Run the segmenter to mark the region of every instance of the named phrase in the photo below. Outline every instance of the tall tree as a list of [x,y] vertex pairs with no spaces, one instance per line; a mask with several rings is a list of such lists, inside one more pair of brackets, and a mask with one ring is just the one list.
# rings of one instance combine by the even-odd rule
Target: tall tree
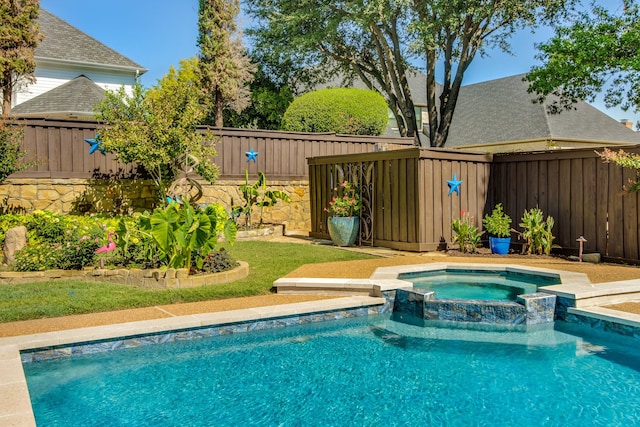
[[223,112],[225,106],[239,112],[249,104],[249,94],[246,85],[251,81],[255,67],[245,52],[234,20],[239,12],[239,0],[199,0],[199,9],[198,20],[199,34],[197,43],[200,50],[198,57],[199,63],[200,84],[206,104],[212,106],[213,120],[215,126],[222,127],[224,123]]
[[280,83],[265,71],[264,63],[254,60],[259,65],[253,79],[249,87],[251,94],[250,96],[251,100],[249,105],[240,112],[229,109],[224,110],[225,123],[228,126],[239,128],[246,128],[276,130],[280,129],[283,116],[287,108],[293,100],[293,90],[285,83]]
[[[535,28],[540,22],[553,19],[576,0],[350,0],[329,4],[322,0],[248,0],[249,10],[260,25],[250,32],[256,39],[256,49],[275,51],[275,55],[286,59],[287,64],[296,63],[301,67],[327,68],[332,71],[340,71],[350,77],[359,77],[369,88],[381,91],[398,122],[398,128],[403,136],[416,136],[418,130],[413,99],[408,83],[413,64],[418,57],[426,62],[426,87],[428,106],[430,146],[440,147],[445,145],[464,74],[474,57],[496,47],[509,51],[508,37],[518,29],[528,27]],[[437,71],[440,66],[444,71],[442,89],[437,103]]]
[[540,52],[538,57],[544,64],[532,68],[526,78],[530,83],[529,91],[537,94],[540,101],[545,100],[550,94],[555,96],[549,104],[553,113],[574,108],[574,104],[579,100],[593,101],[596,95],[605,91],[605,102],[608,107],[619,106],[624,110],[631,109],[635,112],[640,111],[640,15],[638,3],[633,0],[618,0],[606,8],[594,6],[588,11],[581,13],[572,25],[557,28],[555,36],[549,41],[538,46]]
[[248,0],[248,11],[260,25],[247,31],[254,39],[256,54],[261,57],[267,57],[270,64],[282,63],[293,75],[293,84],[298,84],[297,91],[337,76],[343,77],[347,83],[358,77],[369,89],[382,93],[397,122],[400,133],[404,136],[415,137],[417,132],[415,110],[407,78],[412,68],[408,61],[413,57],[408,47],[413,35],[408,30],[412,15],[409,0],[374,0],[366,2],[348,0],[337,4],[319,0]]
[[0,89],[2,93],[2,117],[7,118],[11,112],[13,92],[21,78],[30,81],[34,81],[35,62],[34,55],[36,46],[42,38],[37,21],[39,14],[39,0],[0,0]]
[[[446,142],[465,72],[477,54],[485,55],[489,49],[497,48],[510,53],[509,37],[519,29],[529,28],[534,29],[542,22],[553,22],[573,4],[575,0],[413,0],[414,9],[418,17],[416,24],[419,45],[415,48],[425,56],[427,81],[426,86],[430,136],[430,145],[436,147],[443,147]],[[436,100],[436,69],[441,60],[443,68],[443,77],[438,104]]]

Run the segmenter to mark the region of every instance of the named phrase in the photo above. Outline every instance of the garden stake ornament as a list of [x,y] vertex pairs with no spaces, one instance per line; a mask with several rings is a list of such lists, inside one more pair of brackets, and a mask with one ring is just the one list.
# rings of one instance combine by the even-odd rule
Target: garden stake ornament
[[582,236],[581,236],[575,241],[579,242],[579,261],[582,262],[583,260],[583,248],[584,242],[588,241]]
[[176,159],[180,166],[180,171],[179,178],[173,182],[167,191],[167,195],[166,199],[168,203],[181,203],[185,201],[194,203],[202,197],[203,193],[202,186],[195,180],[189,177],[189,174],[194,172],[194,167],[199,164],[199,160],[194,156],[190,154],[183,154]]
[[[105,245],[99,248],[94,252],[97,254],[108,253],[114,251],[116,247],[116,243],[113,241],[112,236],[116,233],[111,231],[109,232],[108,233],[108,243]],[[103,269],[104,267],[104,258],[101,257],[99,261],[100,268]]]

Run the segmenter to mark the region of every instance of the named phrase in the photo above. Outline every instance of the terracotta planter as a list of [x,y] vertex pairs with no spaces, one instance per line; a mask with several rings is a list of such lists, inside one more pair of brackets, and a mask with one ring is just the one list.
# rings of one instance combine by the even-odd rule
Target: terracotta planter
[[352,246],[355,242],[358,234],[359,226],[359,217],[328,217],[328,230],[334,244],[338,246]]

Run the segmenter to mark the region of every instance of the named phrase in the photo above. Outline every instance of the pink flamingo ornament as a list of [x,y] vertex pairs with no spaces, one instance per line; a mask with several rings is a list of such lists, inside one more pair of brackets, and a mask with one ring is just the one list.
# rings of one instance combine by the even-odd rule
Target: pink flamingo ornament
[[[116,245],[111,236],[116,233],[112,231],[108,232],[108,243],[105,245],[97,249],[95,252],[97,254],[112,252],[116,247]],[[100,269],[104,268],[104,259],[100,257]]]

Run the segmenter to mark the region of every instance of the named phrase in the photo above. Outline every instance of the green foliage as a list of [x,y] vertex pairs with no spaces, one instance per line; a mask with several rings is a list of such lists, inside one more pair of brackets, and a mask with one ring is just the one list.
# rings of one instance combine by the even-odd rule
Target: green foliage
[[[192,264],[192,260],[197,267],[201,268],[205,256],[215,249],[218,239],[216,228],[221,221],[218,211],[214,207],[203,210],[195,208],[189,204],[172,203],[164,208],[156,208],[152,213],[141,217],[140,225],[143,232],[151,235],[160,253],[160,260],[170,268],[189,268]],[[223,230],[226,240],[233,243],[235,239],[235,226],[227,215]]]
[[21,272],[32,271],[44,271],[50,269],[57,268],[58,264],[57,253],[53,251],[51,245],[38,242],[29,243],[15,254],[15,260],[14,269]]
[[190,154],[199,160],[194,170],[204,179],[213,184],[217,178],[219,172],[212,159],[216,154],[214,145],[205,142],[212,139],[211,135],[201,133],[197,128],[204,118],[205,114],[199,103],[200,92],[196,84],[196,62],[194,58],[181,61],[179,71],[173,68],[160,80],[158,85],[146,90],[138,83],[133,88],[133,92],[130,97],[121,87],[117,92],[107,92],[106,98],[97,106],[98,118],[104,122],[105,127],[100,129],[99,136],[106,151],[115,153],[118,159],[126,163],[135,162],[143,167],[152,177],[158,189],[159,198],[164,202],[166,188],[169,182],[176,177],[181,166],[180,160],[184,154]]
[[461,217],[462,218],[452,220],[452,231],[454,232],[453,241],[454,244],[458,244],[461,252],[465,253],[470,252],[472,253],[476,251],[482,235],[483,234],[474,223],[474,218],[467,212],[463,211]]
[[485,215],[483,222],[486,231],[491,235],[497,237],[509,237],[511,230],[510,226],[512,221],[510,217],[503,211],[502,204],[498,203],[494,208],[491,215]]
[[114,265],[120,265],[126,267],[157,268],[161,266],[162,264],[160,259],[163,255],[155,243],[151,234],[148,230],[149,213],[137,213],[130,217],[121,217],[116,228],[116,240],[117,246],[113,256],[109,256],[109,262]]
[[348,217],[357,216],[360,212],[362,205],[358,191],[350,182],[344,180],[339,187],[333,189],[334,195],[329,203],[329,207],[325,209],[329,216]]
[[263,212],[265,207],[272,207],[280,200],[288,203],[292,200],[285,192],[278,190],[267,190],[266,175],[262,172],[258,172],[258,178],[256,182],[252,184],[249,181],[248,170],[245,169],[245,184],[240,185],[239,189],[243,197],[244,201],[244,205],[234,205],[232,208],[232,215],[237,224],[241,215],[244,217],[244,225],[245,229],[251,228],[252,215],[256,207],[260,208],[259,215],[259,220],[258,227],[263,225]]
[[351,88],[329,88],[308,93],[296,98],[287,109],[283,118],[282,125],[284,130],[304,132],[335,132],[341,134],[368,135],[381,135],[386,129],[388,118],[388,110],[383,97],[374,91]]
[[555,36],[547,42],[538,46],[540,52],[538,57],[544,64],[532,68],[526,78],[530,83],[529,91],[537,93],[539,101],[544,101],[550,95],[555,95],[549,104],[550,111],[555,112],[572,109],[578,100],[593,101],[598,94],[605,90],[605,102],[608,107],[620,106],[624,110],[640,111],[640,63],[637,58],[640,47],[640,13],[638,3],[632,0],[624,0],[624,7],[617,6],[612,14],[606,7],[594,6],[591,11],[581,13],[577,18],[571,20],[571,25],[557,28]]
[[20,149],[23,137],[23,128],[13,123],[2,120],[0,120],[0,183],[4,182],[7,177],[12,174],[28,168],[36,163],[33,162],[24,162],[25,152]]
[[605,163],[612,162],[620,166],[631,169],[636,170],[636,177],[629,180],[628,184],[623,187],[626,192],[636,192],[640,191],[640,155],[628,153],[621,149],[615,152],[605,147],[602,153],[595,151]]
[[519,225],[524,229],[522,236],[526,241],[527,251],[530,255],[535,252],[539,255],[544,254],[549,255],[551,251],[554,238],[552,231],[554,224],[554,219],[549,215],[545,221],[542,211],[537,208],[533,208],[528,211],[525,211]]
[[198,57],[198,69],[199,85],[204,102],[210,109],[213,116],[211,123],[218,127],[223,127],[223,111],[225,107],[239,112],[248,105],[249,97],[246,86],[252,79],[255,68],[250,59],[245,53],[241,40],[241,36],[236,30],[235,18],[240,10],[239,0],[199,0],[198,25],[199,33],[197,43],[200,50]]
[[464,0],[447,1],[437,0],[375,0],[363,2],[348,2],[337,7],[330,7],[325,0],[247,0],[247,10],[257,26],[250,33],[259,56],[272,59],[272,63],[282,63],[287,71],[293,69],[297,75],[308,76],[305,72],[326,73],[325,82],[337,76],[349,79],[357,78],[369,89],[377,88],[384,96],[389,109],[395,116],[400,134],[404,136],[416,137],[418,131],[413,99],[408,82],[414,72],[412,65],[417,60],[425,63],[427,100],[430,145],[439,147],[445,145],[465,72],[477,54],[496,47],[509,52],[509,37],[520,28],[534,28],[557,17],[567,4],[572,4],[577,0]]
[[0,92],[2,92],[2,115],[3,119],[11,115],[12,95],[16,88],[16,83],[20,78],[31,82],[35,80],[33,75],[36,66],[35,55],[35,50],[42,37],[37,20],[39,15],[39,0],[1,0],[0,5],[0,21],[2,25],[2,31],[0,31]]
[[16,263],[14,267],[17,271],[39,271],[52,268],[68,270],[73,269],[80,269],[95,264],[95,250],[105,243],[106,228],[110,221],[104,218],[90,216],[86,217],[55,214],[47,211],[37,211],[30,215],[7,215],[0,223],[2,230],[2,240],[7,229],[20,225],[27,227],[28,233],[28,245],[16,253]]
[[286,110],[293,100],[294,96],[291,87],[285,83],[279,83],[264,71],[264,64],[253,59],[258,64],[258,68],[253,80],[249,86],[251,92],[249,105],[240,112],[230,109],[224,109],[224,122],[226,126],[238,128],[277,130],[281,129],[282,118]]
[[[210,253],[204,258],[202,265],[199,269],[203,272],[208,273],[213,273],[231,270],[237,266],[238,266],[238,262],[234,260],[228,252],[223,248],[218,250]],[[197,268],[196,264],[192,266]]]

